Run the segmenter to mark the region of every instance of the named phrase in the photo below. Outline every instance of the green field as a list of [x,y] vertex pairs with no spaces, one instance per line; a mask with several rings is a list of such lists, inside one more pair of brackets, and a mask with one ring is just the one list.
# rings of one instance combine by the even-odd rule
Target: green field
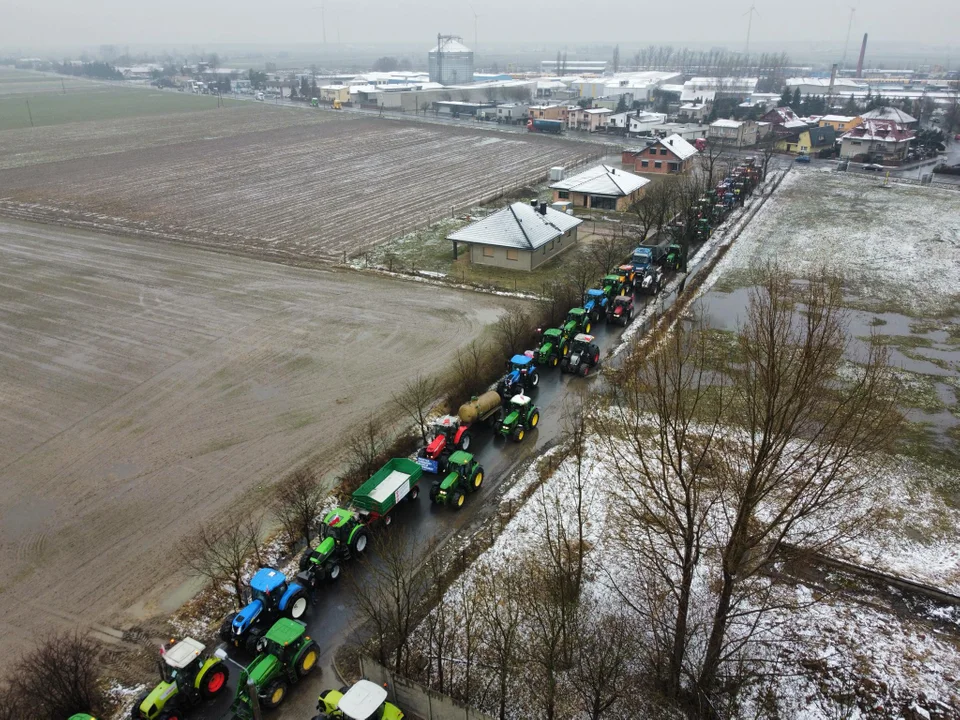
[[5,70],[0,71],[0,131],[31,127],[31,118],[35,127],[60,125],[77,122],[118,119],[217,109],[217,97],[90,81],[82,79],[28,71]]

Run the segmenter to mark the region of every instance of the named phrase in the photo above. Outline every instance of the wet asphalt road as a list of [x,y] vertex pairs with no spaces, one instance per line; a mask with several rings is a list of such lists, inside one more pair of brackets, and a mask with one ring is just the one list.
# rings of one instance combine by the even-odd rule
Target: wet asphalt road
[[[540,384],[531,395],[542,413],[537,429],[526,435],[521,443],[495,438],[492,431],[483,428],[474,433],[471,450],[483,466],[485,473],[483,487],[469,496],[462,510],[432,505],[426,491],[434,476],[426,473],[421,483],[422,491],[418,501],[405,503],[394,510],[392,526],[377,531],[399,535],[403,541],[423,548],[425,560],[427,546],[444,541],[456,533],[469,531],[498,509],[497,497],[503,483],[515,469],[538,454],[562,435],[564,406],[567,399],[598,383],[598,373],[593,373],[586,379],[560,373],[558,368],[540,368]],[[365,572],[358,563],[347,563],[339,581],[321,586],[305,618],[309,635],[318,641],[321,649],[320,668],[293,689],[285,703],[269,717],[309,720],[314,712],[318,695],[327,688],[339,687],[340,683],[333,668],[333,657],[337,648],[353,639],[360,620],[357,609],[351,601],[349,574]],[[231,665],[230,691],[214,703],[199,708],[190,715],[199,720],[220,720],[229,717],[229,706],[240,669]],[[601,324],[593,329],[603,357],[607,349],[618,344],[623,327]],[[647,297],[637,296],[635,315],[641,312]],[[231,656],[242,663],[250,661],[246,655],[235,653]],[[375,545],[367,552],[375,553]]]

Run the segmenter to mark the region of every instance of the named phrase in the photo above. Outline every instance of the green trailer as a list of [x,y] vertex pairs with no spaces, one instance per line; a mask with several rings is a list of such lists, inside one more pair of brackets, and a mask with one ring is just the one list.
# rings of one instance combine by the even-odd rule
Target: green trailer
[[423,469],[417,462],[404,458],[394,458],[388,462],[352,494],[352,505],[367,516],[365,525],[383,518],[385,525],[390,523],[389,513],[398,502],[407,497],[413,501],[419,496],[419,484],[423,476]]

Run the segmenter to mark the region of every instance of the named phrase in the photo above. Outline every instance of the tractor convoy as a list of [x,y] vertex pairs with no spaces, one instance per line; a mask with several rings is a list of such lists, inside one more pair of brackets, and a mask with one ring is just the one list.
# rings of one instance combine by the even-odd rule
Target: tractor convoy
[[[317,667],[320,651],[302,621],[313,598],[326,582],[339,579],[344,564],[365,554],[374,531],[391,524],[395,510],[402,500],[417,501],[425,474],[430,475],[429,496],[431,503],[457,510],[483,485],[485,471],[470,450],[476,434],[487,428],[495,438],[520,442],[539,425],[541,413],[532,396],[540,385],[540,369],[559,368],[560,372],[585,378],[601,364],[601,352],[590,329],[601,322],[626,326],[633,320],[635,294],[656,296],[665,285],[667,273],[686,272],[690,250],[707,241],[716,227],[753,192],[759,181],[759,172],[750,157],[695,203],[688,216],[675,218],[663,238],[636,248],[629,260],[601,278],[598,288],[587,289],[581,307],[570,308],[561,326],[540,331],[538,347],[512,356],[495,388],[463,402],[456,415],[444,415],[431,423],[429,438],[414,459],[393,458],[352,493],[348,502],[327,512],[320,523],[317,541],[300,558],[298,575],[289,579],[277,568],[261,567],[250,579],[242,609],[225,617],[218,633],[224,644],[211,657],[199,641],[187,637],[161,651],[159,683],[135,702],[130,720],[184,720],[189,709],[223,694],[230,676],[226,648],[231,647],[254,660],[241,668],[231,708],[232,718],[243,720],[254,717],[250,692],[255,691],[260,708],[271,709],[282,703],[291,687]],[[344,718],[351,720],[402,720],[404,714],[388,701],[385,689],[363,679],[352,687],[326,691],[319,696],[317,720]],[[70,720],[91,717],[80,713]]]

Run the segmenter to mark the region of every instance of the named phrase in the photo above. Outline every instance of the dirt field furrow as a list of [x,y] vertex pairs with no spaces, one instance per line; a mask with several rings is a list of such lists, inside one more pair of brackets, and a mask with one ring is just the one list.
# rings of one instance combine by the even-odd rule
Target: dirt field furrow
[[[476,203],[507,186],[543,179],[549,166],[573,164],[599,152],[594,146],[535,136],[509,135],[470,129],[352,117],[320,122],[308,111],[300,125],[287,108],[263,131],[251,131],[248,116],[234,111],[224,114],[224,131],[215,138],[197,138],[199,124],[176,134],[164,124],[156,140],[123,137],[116,152],[106,153],[95,144],[89,156],[0,169],[0,214],[183,241],[251,255],[304,262],[337,260]],[[0,132],[0,163],[3,167],[5,137],[22,131]],[[143,120],[137,130],[146,134],[150,122]]]
[[0,597],[0,665],[5,666],[47,627],[70,624],[63,618],[80,611],[85,621],[124,628],[161,607],[169,590],[182,580],[173,550],[180,539],[239,501],[264,498],[258,492],[301,460],[317,455],[333,464],[350,431],[389,400],[390,392],[417,371],[434,372],[446,366],[458,345],[469,341],[502,312],[498,299],[340,272],[297,269],[178,246],[5,221],[0,222],[0,479],[0,571],[9,581]]

